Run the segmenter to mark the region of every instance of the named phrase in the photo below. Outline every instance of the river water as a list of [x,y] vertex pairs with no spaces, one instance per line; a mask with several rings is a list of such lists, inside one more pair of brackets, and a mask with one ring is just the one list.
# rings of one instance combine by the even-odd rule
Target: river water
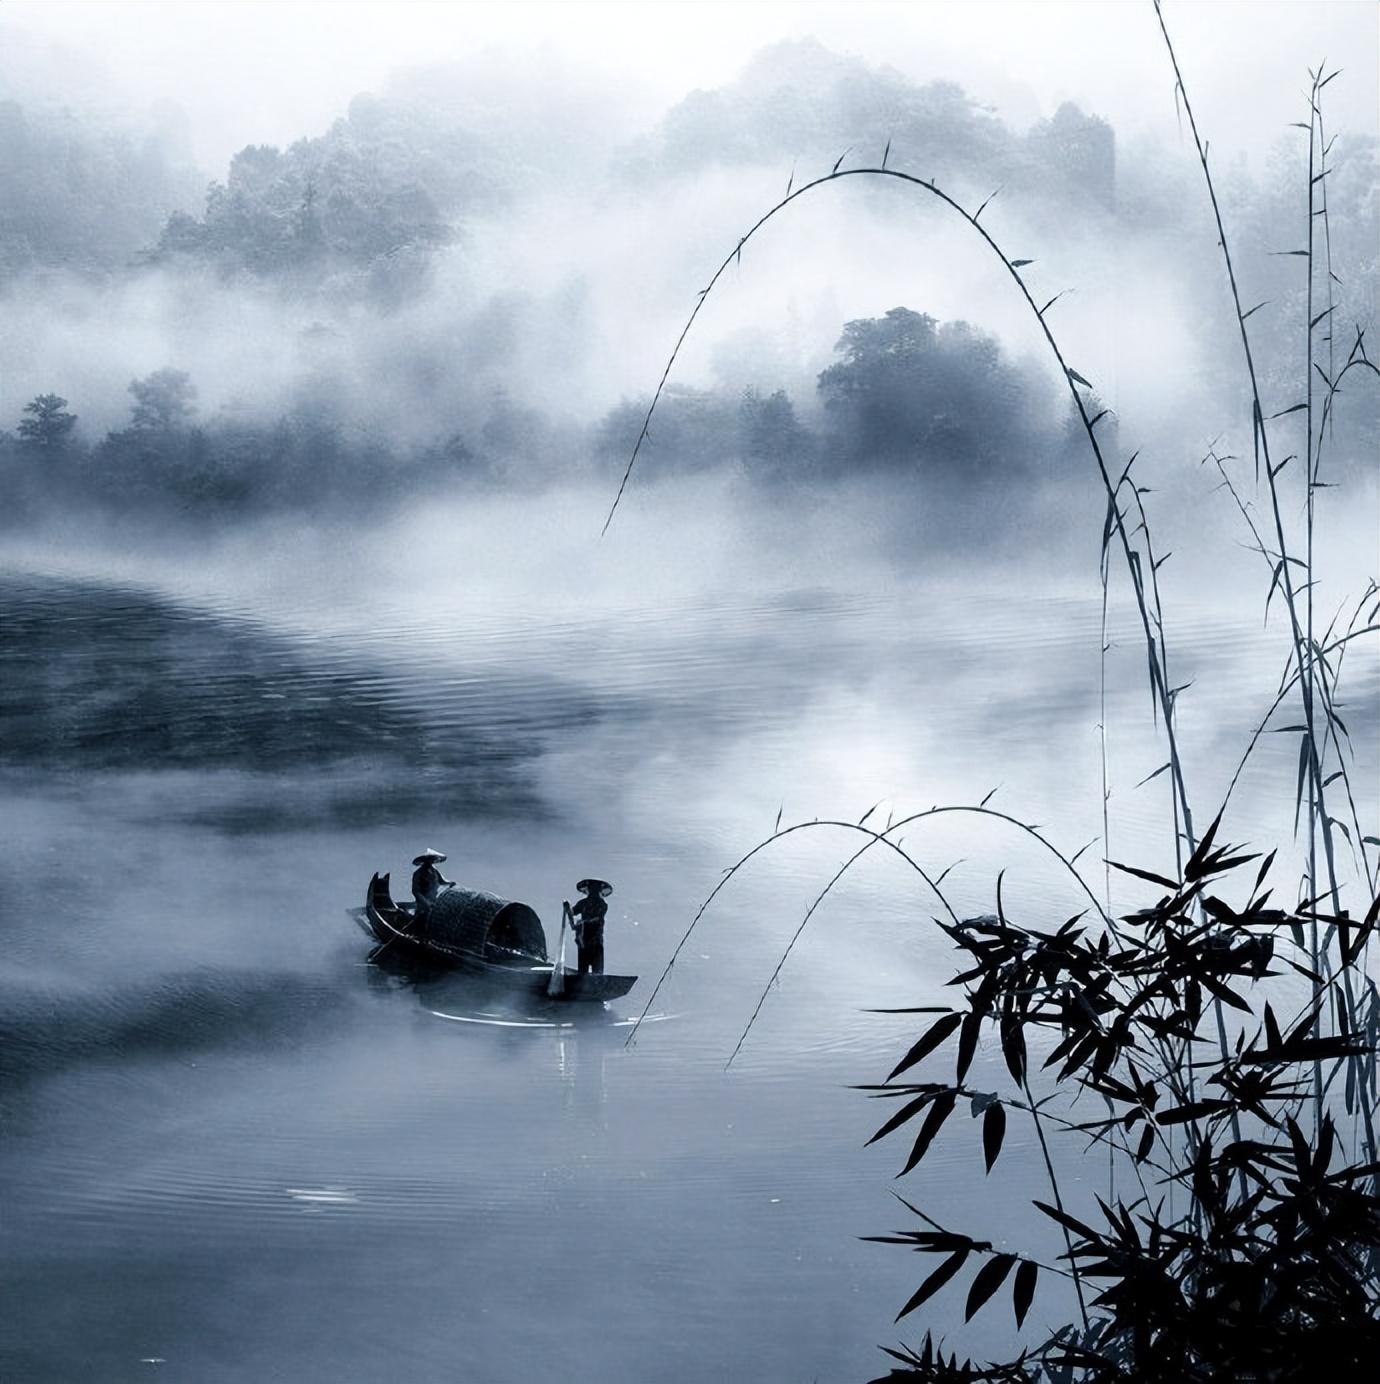
[[[930,920],[939,907],[905,863],[880,850],[863,859],[817,911],[735,1062],[725,1065],[792,930],[859,839],[840,827],[803,830],[753,859],[710,908],[653,1001],[652,988],[703,898],[775,822],[891,817],[980,798],[1042,828],[1069,855],[1100,834],[1100,591],[1080,512],[1043,553],[909,551],[895,528],[824,508],[731,521],[712,485],[634,502],[604,544],[595,543],[603,495],[420,513],[380,530],[269,527],[194,548],[108,530],[84,543],[9,545],[4,555],[0,753],[6,866],[1,1376],[7,1380],[584,1381],[867,1379],[884,1368],[875,1346],[921,1335],[891,1322],[927,1264],[857,1237],[910,1224],[891,1187],[953,1226],[1001,1240],[1028,1223],[1020,1207],[1044,1185],[1028,1136],[1014,1125],[996,1173],[983,1178],[977,1123],[957,1116],[916,1173],[893,1185],[905,1146],[863,1144],[888,1111],[850,1087],[884,1077],[919,1021],[866,1010],[940,1001],[952,954]],[[405,892],[410,857],[426,845],[449,851],[448,874],[537,907],[549,930],[581,875],[611,878],[608,969],[641,976],[631,995],[605,1009],[512,1005],[460,978],[424,981],[365,964],[368,946],[346,915],[377,868]],[[1216,566],[1169,617],[1192,792],[1209,815],[1283,665],[1282,631],[1260,627],[1260,593]],[[1087,902],[1041,848],[1002,823],[951,815],[905,830],[905,843],[963,911],[991,911],[997,869],[1012,912],[1057,923]],[[1131,612],[1114,600],[1108,665],[1114,856],[1159,865],[1168,857],[1166,775],[1132,788],[1161,763]],[[1242,782],[1232,839],[1288,843],[1293,741],[1272,736]],[[1377,664],[1372,649],[1348,667],[1362,812],[1375,821]],[[956,1287],[935,1299],[923,1323],[982,1353],[1010,1343],[1010,1307],[991,1306],[965,1331]],[[1060,1156],[1073,1194],[1105,1173],[1076,1147]],[[1002,1090],[1000,1061],[981,1053],[972,1082]],[[1081,859],[1094,892],[1104,889],[1100,840]],[[1034,1318],[1059,1321],[1060,1293],[1042,1286]]]

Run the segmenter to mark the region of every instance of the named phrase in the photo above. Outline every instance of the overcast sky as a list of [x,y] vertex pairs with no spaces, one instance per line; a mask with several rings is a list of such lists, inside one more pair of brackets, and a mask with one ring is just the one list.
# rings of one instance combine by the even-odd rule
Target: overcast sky
[[[171,100],[187,113],[198,160],[217,173],[234,150],[250,142],[282,143],[323,129],[358,91],[385,89],[391,71],[412,65],[470,59],[498,47],[512,57],[544,46],[543,66],[569,67],[571,80],[605,86],[633,129],[691,90],[730,81],[757,48],[785,38],[815,36],[832,48],[896,67],[915,79],[953,78],[1021,128],[1071,99],[1111,120],[1125,137],[1146,129],[1177,138],[1172,83],[1150,0],[917,0],[900,3],[647,3],[577,3],[402,3],[235,0],[231,3],[141,0],[2,0],[0,11],[5,64],[65,73],[55,98],[79,104],[110,87],[133,107]],[[1262,157],[1301,111],[1306,65],[1326,59],[1347,69],[1331,89],[1332,126],[1376,131],[1380,8],[1366,0],[1167,0],[1165,10],[1196,105],[1220,155]]]

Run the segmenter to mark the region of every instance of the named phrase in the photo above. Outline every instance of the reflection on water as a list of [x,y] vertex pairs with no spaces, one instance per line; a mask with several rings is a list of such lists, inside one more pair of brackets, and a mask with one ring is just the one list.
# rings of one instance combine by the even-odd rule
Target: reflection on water
[[[634,1026],[637,1006],[626,1016],[619,1012],[631,1004],[627,999],[611,1003],[575,1002],[509,989],[489,978],[423,964],[385,952],[376,956],[366,967],[366,978],[371,988],[409,993],[434,1017],[450,1021],[500,1027],[583,1031]],[[644,1022],[663,1022],[672,1016],[664,1014],[649,1015]]]
[[[445,605],[333,609],[288,592],[279,603],[185,605],[136,586],[5,576],[0,741],[8,870],[2,1032],[6,1233],[0,1252],[0,1377],[19,1380],[250,1379],[571,1380],[864,1378],[894,1310],[915,1285],[912,1263],[854,1238],[894,1224],[885,1187],[900,1158],[861,1144],[881,1120],[849,1084],[877,1079],[906,1037],[907,1020],[862,1010],[932,1000],[949,957],[908,870],[880,857],[847,876],[816,917],[730,1075],[722,1064],[788,934],[856,842],[838,831],[800,832],[735,878],[697,930],[634,1047],[629,1028],[695,909],[729,863],[783,819],[912,810],[1000,789],[1000,803],[1041,823],[1070,851],[1099,833],[1097,591],[1020,595],[995,571],[986,589],[976,579],[649,596],[485,604],[482,618]],[[614,879],[607,938],[610,967],[643,979],[610,1009],[507,998],[457,975],[417,979],[363,963],[368,947],[347,919],[374,870],[400,870],[422,844],[447,847],[457,879],[532,903],[549,925],[584,874]],[[1220,793],[1278,652],[1226,608],[1202,607],[1178,623],[1175,659],[1197,686],[1183,713],[1199,793]],[[1007,866],[1006,899],[1067,914],[1068,887],[1038,854],[989,826],[941,819],[905,841],[936,872],[962,858],[946,884],[958,908],[988,909],[994,862]],[[1119,853],[1152,859],[1164,847],[1159,786],[1128,787],[1157,765],[1131,626],[1119,614],[1110,694]],[[1013,1129],[999,1182],[982,1178],[977,1129],[954,1120],[906,1194],[943,1196],[970,1230],[1000,1238],[1039,1174]],[[1287,748],[1269,743],[1249,775],[1234,836],[1265,839],[1282,821],[1250,789],[1290,771]],[[1374,783],[1375,724],[1353,719],[1358,784]],[[1358,698],[1374,704],[1376,663],[1363,653],[1352,671]],[[998,1086],[1000,1065],[980,1054],[972,1081]],[[932,1325],[957,1329],[957,1305],[938,1299]]]

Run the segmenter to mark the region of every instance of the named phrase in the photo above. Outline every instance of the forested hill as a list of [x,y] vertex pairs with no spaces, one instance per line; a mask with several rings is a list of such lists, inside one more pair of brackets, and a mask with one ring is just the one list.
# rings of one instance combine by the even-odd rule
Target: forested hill
[[400,280],[434,249],[452,242],[468,220],[504,214],[525,197],[547,190],[572,166],[618,185],[694,175],[714,166],[822,169],[852,145],[861,158],[879,159],[889,141],[895,163],[923,161],[925,176],[1000,183],[1033,198],[1067,197],[1110,207],[1115,174],[1115,140],[1108,124],[1069,105],[1025,133],[1015,132],[949,82],[915,84],[897,72],[836,55],[812,40],[770,47],[723,89],[690,93],[643,136],[561,155],[571,127],[596,139],[586,91],[546,92],[546,137],[517,120],[503,121],[452,91],[443,68],[405,73],[385,96],[359,95],[327,131],[280,148],[253,144],[239,150],[222,176],[208,180],[193,168],[175,110],[118,129],[104,112],[87,114],[9,95],[0,63],[0,275],[11,277],[36,267],[114,271],[141,263],[197,262],[225,273],[312,279],[392,263]]
[[760,52],[734,81],[717,90],[693,92],[668,112],[655,131],[626,150],[626,171],[633,176],[670,176],[702,172],[715,165],[758,165],[820,172],[846,153],[859,163],[879,163],[889,147],[891,165],[908,168],[948,186],[979,185],[988,193],[998,186],[1020,199],[1058,200],[1065,210],[1113,206],[1116,171],[1115,137],[1107,122],[1069,102],[1025,132],[1016,131],[951,81],[916,83],[895,70],[834,53],[814,39],[776,44]]
[[[133,119],[45,102],[9,78],[0,54],[0,284],[41,268],[130,273],[147,264],[210,267],[220,273],[381,296],[385,306],[425,286],[424,266],[435,251],[464,239],[465,227],[506,217],[533,199],[556,193],[583,200],[654,193],[657,187],[727,169],[762,169],[766,188],[819,175],[841,158],[852,164],[888,161],[979,201],[996,189],[1027,223],[1113,235],[1119,230],[1178,232],[1194,188],[1192,167],[1158,157],[1120,159],[1115,133],[1105,120],[1068,102],[1024,131],[1013,128],[950,81],[917,82],[893,69],[835,53],[811,38],[763,49],[735,79],[716,89],[691,91],[643,133],[624,138],[612,110],[573,72],[539,73],[539,89],[528,93],[514,71],[503,95],[478,67],[435,66],[397,74],[382,95],[360,94],[327,130],[280,147],[247,144],[217,177],[193,167],[183,116],[166,106]],[[1378,221],[1375,141],[1339,130],[1331,209],[1338,256],[1353,268],[1373,258]],[[1238,241],[1263,258],[1268,227],[1278,224],[1282,169],[1260,185],[1234,168],[1221,178]]]
[[[379,95],[357,95],[326,129],[283,146],[246,145],[215,178],[195,167],[185,118],[168,106],[134,115],[46,98],[0,45],[0,297],[9,329],[0,343],[0,464],[12,523],[78,504],[219,516],[375,500],[445,478],[504,489],[622,471],[665,356],[706,273],[785,188],[845,165],[881,163],[932,179],[970,208],[1001,192],[982,222],[1028,261],[1043,294],[1077,288],[1117,330],[1150,378],[1128,452],[1153,440],[1177,464],[1239,412],[1236,325],[1222,297],[1216,236],[1190,158],[1163,145],[1125,149],[1101,117],[1068,104],[1018,130],[949,81],[921,82],[804,40],[763,49],[736,78],[641,121],[573,70],[437,65],[397,74]],[[1082,474],[1081,442],[1070,447],[1065,384],[1031,359],[980,268],[943,302],[950,251],[910,199],[878,194],[814,202],[791,223],[821,235],[807,263],[751,252],[740,279],[745,293],[778,274],[759,314],[717,299],[698,374],[676,369],[643,456],[642,476],[737,467],[768,483],[906,474],[938,489],[1010,491]],[[1277,237],[1306,204],[1307,171],[1293,145],[1260,173],[1227,166],[1218,182],[1239,271],[1260,311],[1256,364],[1266,394],[1287,412],[1296,401],[1294,323],[1306,311],[1297,264]],[[1338,293],[1330,327],[1340,359],[1373,319],[1380,195],[1375,141],[1339,130],[1329,159],[1327,248]],[[1351,392],[1334,417],[1338,473],[1361,466],[1380,420],[1376,391]],[[1110,395],[1122,363],[1104,358],[1078,362]],[[1122,398],[1108,397],[1104,436],[1121,426]]]
[[190,261],[212,265],[224,275],[285,276],[308,282],[343,273],[372,272],[376,278],[360,287],[387,295],[405,292],[433,250],[451,243],[466,216],[504,212],[516,190],[500,159],[478,138],[439,119],[418,105],[361,95],[351,101],[347,115],[319,137],[299,140],[284,150],[265,145],[245,147],[234,157],[224,180],[211,183],[199,216],[177,211],[168,220],[148,258],[155,263]]

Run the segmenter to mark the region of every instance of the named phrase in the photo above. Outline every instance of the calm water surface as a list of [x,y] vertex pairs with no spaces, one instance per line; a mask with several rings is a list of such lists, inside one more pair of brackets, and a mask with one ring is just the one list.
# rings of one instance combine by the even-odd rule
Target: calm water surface
[[[266,568],[94,559],[79,573],[23,556],[4,568],[3,829],[9,876],[5,930],[0,1375],[7,1380],[582,1381],[868,1379],[924,1263],[857,1238],[909,1222],[888,1190],[905,1148],[862,1144],[886,1113],[848,1086],[882,1078],[907,1040],[907,1020],[863,1009],[935,1001],[950,964],[922,886],[894,857],[861,864],[818,912],[736,1063],[724,1064],[786,939],[856,840],[839,830],[798,833],[733,880],[692,938],[631,1048],[624,1044],[678,938],[724,868],[782,820],[893,814],[982,797],[1041,824],[1070,853],[1098,834],[1099,610],[1095,577],[1056,581],[855,567],[831,583],[766,561],[746,579],[625,580],[569,552],[473,583],[430,584],[386,564],[368,544],[319,570],[293,567],[279,541]],[[457,878],[534,904],[549,926],[582,874],[610,877],[609,969],[641,974],[634,992],[607,1010],[509,1006],[459,977],[423,983],[364,964],[367,945],[345,915],[377,868],[405,887],[409,858],[425,844],[447,849]],[[1278,635],[1226,599],[1194,602],[1173,627],[1185,677],[1184,727],[1204,800],[1218,797],[1281,660]],[[947,819],[906,833],[907,848],[948,879],[955,907],[988,910],[996,867],[1027,915],[1060,921],[1081,904],[1038,850],[991,825]],[[1166,853],[1164,778],[1132,790],[1159,763],[1129,617],[1116,610],[1108,703],[1118,854],[1156,861]],[[1038,1181],[1038,1164],[1015,1126],[996,1177],[981,1177],[976,1123],[956,1117],[920,1170],[896,1186],[955,1224],[1000,1240]],[[1288,821],[1260,795],[1291,774],[1292,749],[1276,743],[1249,773],[1234,836],[1262,839]],[[1375,658],[1354,666],[1360,782],[1375,782]],[[1000,1350],[1009,1323],[993,1308],[954,1341]],[[938,1298],[930,1324],[958,1333],[961,1293]],[[1071,1154],[1071,1183],[1103,1173]],[[1004,1081],[988,1054],[975,1082]]]

